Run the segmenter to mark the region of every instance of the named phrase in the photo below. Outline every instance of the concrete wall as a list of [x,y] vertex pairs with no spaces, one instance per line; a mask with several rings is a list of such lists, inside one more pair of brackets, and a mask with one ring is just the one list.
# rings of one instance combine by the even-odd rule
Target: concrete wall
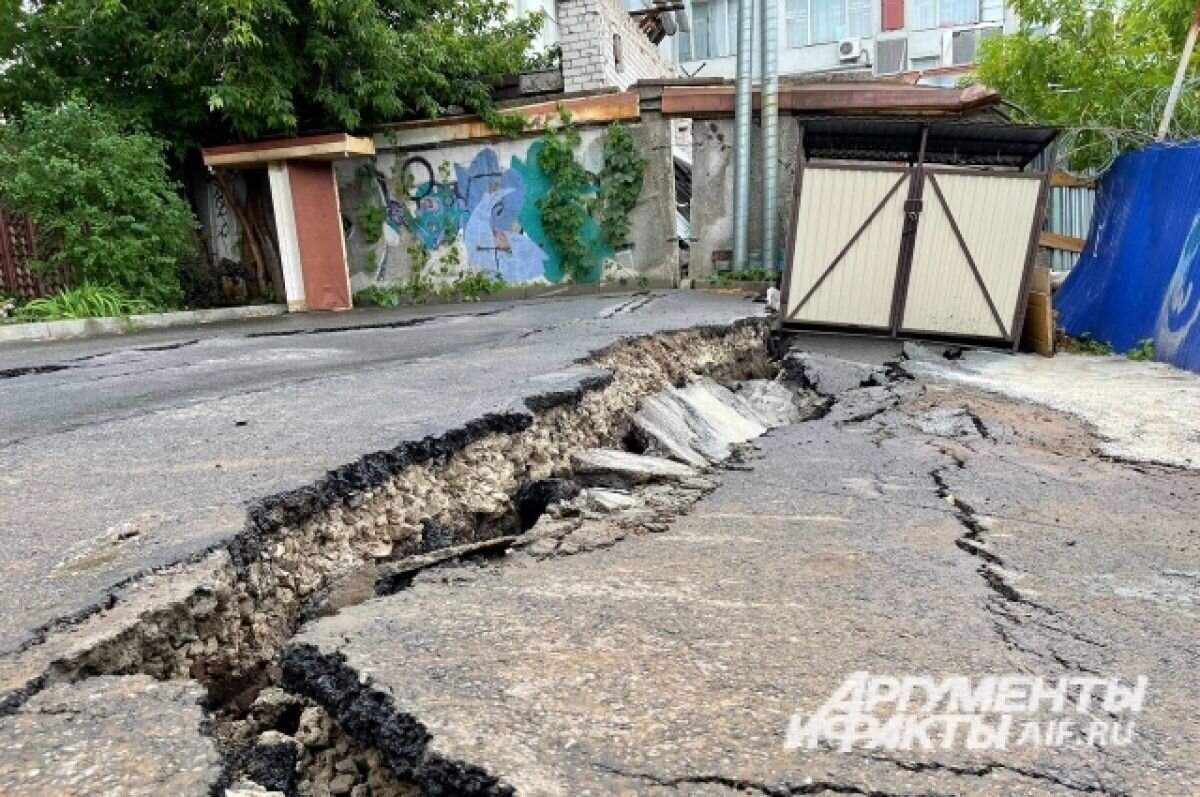
[[[732,119],[696,120],[692,127],[692,173],[690,277],[701,284],[717,271],[730,268],[733,224],[734,123]],[[777,254],[777,264],[784,263],[788,232],[791,227],[792,197],[799,144],[799,123],[793,116],[780,116],[780,149]],[[762,264],[761,245],[762,174],[760,128],[755,124],[751,157],[750,266]]]
[[[560,283],[565,279],[559,256],[543,231],[537,203],[547,190],[548,180],[537,162],[540,135],[513,140],[474,141],[410,150],[382,149],[373,161],[377,176],[371,173],[371,162],[362,159],[340,162],[337,169],[353,290],[408,280],[418,267],[425,278],[444,284],[472,271],[501,276],[510,284]],[[613,248],[603,240],[594,217],[584,226],[584,237],[592,256],[591,268],[581,281],[636,280],[644,275],[658,285],[676,280],[679,248],[674,238],[674,181],[670,145],[670,127],[662,119],[628,125],[646,161],[644,189],[631,217],[630,242]],[[603,165],[604,127],[583,128],[578,160],[589,172],[598,173]],[[381,239],[372,243],[362,221],[363,208],[386,208],[388,216]]]
[[675,68],[659,49],[641,32],[619,0],[564,0],[558,4],[559,43],[562,49],[562,63],[565,91],[570,92],[612,88],[625,89],[642,79],[662,78],[676,76]]

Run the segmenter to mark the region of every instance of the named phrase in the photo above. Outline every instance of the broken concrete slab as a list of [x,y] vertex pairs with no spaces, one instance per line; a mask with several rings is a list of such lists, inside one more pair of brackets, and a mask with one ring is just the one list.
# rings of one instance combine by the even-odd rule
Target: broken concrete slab
[[659,457],[641,455],[613,449],[589,449],[571,454],[571,466],[574,473],[583,482],[594,485],[618,487],[657,481],[677,481],[699,476],[700,472],[691,466]]
[[592,488],[585,491],[583,495],[586,501],[587,506],[597,511],[604,512],[612,512],[632,508],[639,504],[638,500],[630,493],[626,491],[598,488]]
[[812,408],[809,402],[805,402],[806,407],[802,409],[800,399],[795,389],[788,386],[779,380],[760,379],[742,382],[737,385],[734,397],[745,412],[755,418],[769,430],[801,421]]
[[[633,420],[634,425],[650,443],[650,449],[696,467],[723,462],[731,457],[735,448],[799,416],[793,392],[781,385],[776,388],[761,386],[749,388],[745,394],[736,393],[709,377],[700,377],[681,388],[673,388],[644,400]],[[763,403],[761,409],[754,406],[755,401]]]
[[689,424],[687,410],[669,394],[665,393],[645,398],[633,419],[633,424],[650,443],[650,450],[671,457],[696,468],[707,468],[712,461],[696,448],[697,436]]
[[53,686],[30,699],[13,714],[0,719],[0,793],[28,797],[93,797],[102,793],[130,797],[209,797],[221,774],[220,760],[213,739],[206,735],[206,720],[199,704],[205,692],[195,681],[158,682],[146,676],[107,676],[75,684]]
[[886,367],[877,364],[856,362],[824,354],[805,352],[791,352],[783,359],[784,372],[803,386],[828,397],[836,397],[856,388],[882,384],[886,381]]

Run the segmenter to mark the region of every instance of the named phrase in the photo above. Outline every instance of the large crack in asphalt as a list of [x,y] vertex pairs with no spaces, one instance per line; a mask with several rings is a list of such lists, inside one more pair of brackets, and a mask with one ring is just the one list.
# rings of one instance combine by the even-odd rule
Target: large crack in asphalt
[[[552,391],[526,399],[527,413],[488,415],[449,432],[362,457],[309,486],[261,499],[248,508],[245,533],[185,561],[133,578],[113,590],[101,604],[49,624],[8,663],[29,676],[0,695],[0,714],[15,712],[33,695],[51,686],[106,675],[147,674],[162,680],[193,678],[208,688],[208,705],[217,732],[231,718],[242,716],[267,684],[282,677],[283,665],[276,656],[302,620],[312,616],[329,585],[371,562],[397,561],[388,578],[372,579],[372,589],[355,600],[404,587],[421,570],[466,555],[494,555],[505,550],[516,518],[515,493],[532,469],[549,473],[562,464],[570,451],[607,442],[620,444],[632,409],[640,398],[703,372],[730,379],[766,376],[775,369],[767,353],[765,323],[754,320],[723,326],[701,327],[618,341],[579,362],[602,370],[568,390]],[[426,771],[452,770],[459,781],[478,782],[479,774],[455,764],[428,760]],[[236,748],[226,748],[227,786],[241,757]],[[138,595],[147,579],[158,579],[163,597]],[[376,735],[359,736],[376,746]],[[405,530],[417,527],[415,540]]]

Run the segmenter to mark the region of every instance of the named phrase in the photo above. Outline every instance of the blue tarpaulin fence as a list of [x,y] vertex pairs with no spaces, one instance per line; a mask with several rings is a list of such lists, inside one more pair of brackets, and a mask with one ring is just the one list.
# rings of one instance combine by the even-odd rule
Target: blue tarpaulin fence
[[1071,336],[1087,335],[1112,344],[1117,351],[1125,352],[1149,338],[1155,341],[1155,358],[1194,371],[1200,371],[1200,272],[1200,143],[1181,145],[1157,145],[1120,157],[1102,180],[1092,232],[1083,255],[1055,297],[1062,325]]

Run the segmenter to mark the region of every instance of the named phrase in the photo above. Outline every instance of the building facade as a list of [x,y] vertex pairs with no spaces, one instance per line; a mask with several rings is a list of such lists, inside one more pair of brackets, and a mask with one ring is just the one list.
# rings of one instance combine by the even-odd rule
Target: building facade
[[[1016,29],[1018,21],[1002,0],[773,0],[778,3],[778,59],[781,76],[848,71],[884,77],[913,72],[932,73],[925,82],[953,84],[955,72],[970,66],[976,59],[981,41]],[[729,78],[735,77],[738,0],[685,0],[683,11],[656,11],[653,16],[662,21],[665,34],[652,48],[682,76]],[[578,27],[581,0],[510,0],[515,13],[542,10],[548,17],[541,44],[562,43],[565,62],[583,41],[564,36],[563,13],[570,11],[569,27]],[[591,0],[582,3],[587,16],[621,7],[636,25],[648,11],[673,5],[649,0]],[[588,42],[609,49],[600,32],[588,30]],[[760,40],[759,22],[756,18],[755,43]]]
[[[1001,0],[779,0],[778,24],[779,72],[784,75],[840,71],[863,72],[884,76],[968,66],[975,61],[981,40],[1016,29],[1017,21]],[[737,0],[688,0],[690,31],[675,35],[675,58],[686,75],[733,78],[737,56]],[[760,34],[756,23],[755,42]]]

